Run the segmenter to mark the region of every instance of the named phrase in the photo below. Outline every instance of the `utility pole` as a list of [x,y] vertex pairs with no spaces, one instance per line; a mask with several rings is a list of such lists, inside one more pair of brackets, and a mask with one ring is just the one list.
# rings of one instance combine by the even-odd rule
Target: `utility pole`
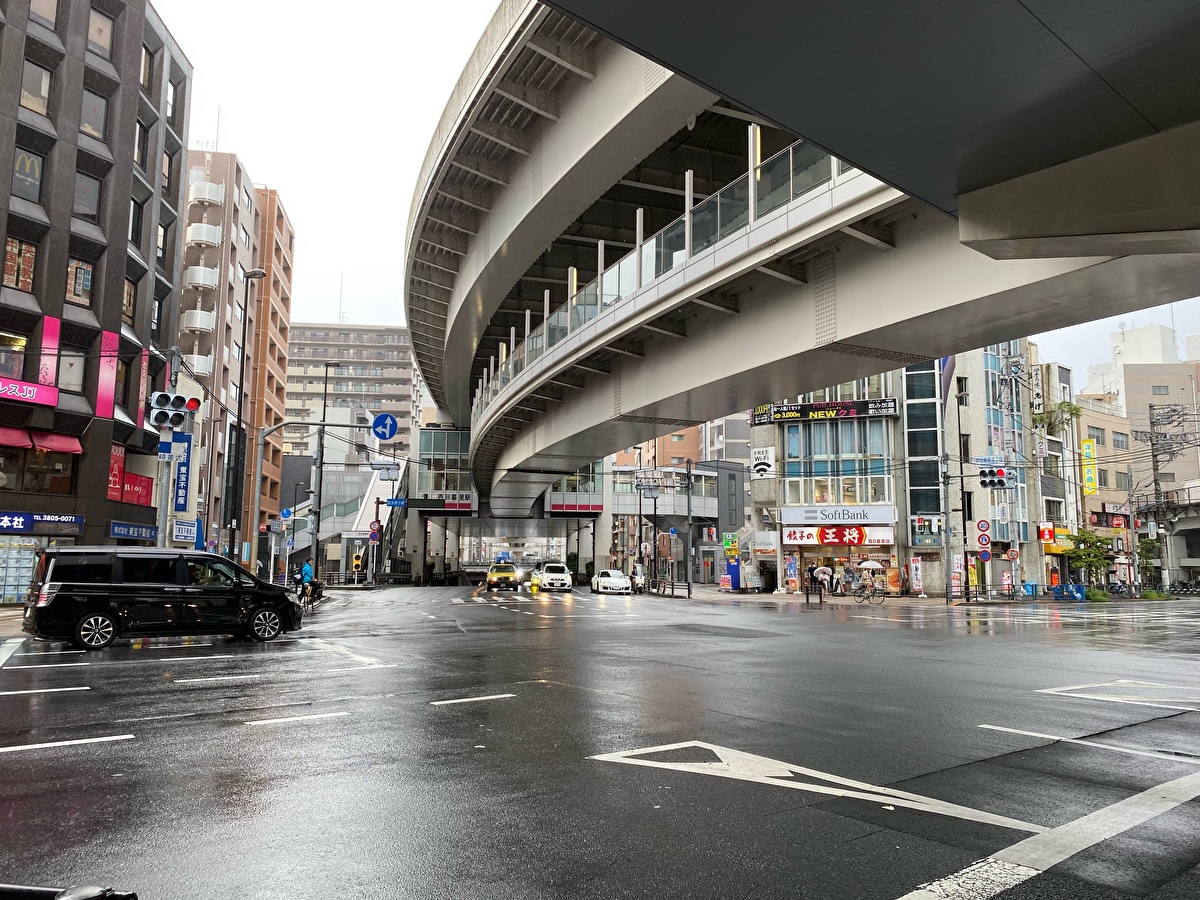
[[1134,525],[1133,472],[1132,464],[1127,466],[1128,500],[1126,522],[1129,539],[1129,555],[1132,567],[1130,574],[1130,596],[1135,598],[1138,594],[1138,584],[1140,580],[1137,552],[1137,532]]
[[[942,535],[941,540],[942,546],[946,604],[949,605],[951,601],[951,561],[950,532],[950,510],[952,503],[950,495],[949,453],[944,450],[941,457],[940,464],[943,486],[943,496],[944,500],[942,507],[945,511],[942,523]],[[943,426],[943,435],[945,430]]]
[[1155,427],[1167,420],[1160,417],[1159,411],[1174,410],[1174,407],[1165,407],[1161,405],[1149,404],[1149,435],[1151,450],[1151,459],[1156,518],[1160,535],[1160,587],[1165,592],[1169,590],[1169,538],[1166,526],[1166,514],[1160,476],[1159,447],[1160,434]]
[[962,595],[965,602],[970,602],[969,578],[967,555],[968,551],[967,518],[964,463],[962,451],[962,431],[961,410],[967,401],[968,396],[966,392],[956,393],[957,413],[957,425],[959,449],[959,471],[962,543],[962,569],[960,577],[961,581]]
[[[692,532],[693,528],[692,519],[692,492],[693,488],[692,461],[690,455],[686,462],[687,517],[685,560],[687,595],[690,600],[692,596],[692,563],[693,543]],[[782,552],[782,542],[779,546],[780,556]],[[780,579],[782,579],[782,570],[780,570]]]
[[[173,467],[173,459],[159,459],[159,483],[157,517],[157,531],[156,546],[164,549],[167,545],[167,535],[169,524],[170,501],[173,494],[171,486]],[[179,346],[171,346],[167,351],[169,377],[166,387],[167,391],[173,391],[177,385],[181,358]],[[173,433],[169,428],[166,432],[170,441],[173,437]],[[144,397],[139,400],[146,405],[148,398]],[[174,447],[173,443],[169,446]]]

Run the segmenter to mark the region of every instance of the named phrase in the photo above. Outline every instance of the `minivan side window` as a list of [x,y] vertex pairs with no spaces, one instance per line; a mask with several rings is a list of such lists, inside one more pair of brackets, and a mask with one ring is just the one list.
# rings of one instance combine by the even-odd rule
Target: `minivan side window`
[[236,579],[231,567],[225,564],[203,560],[195,560],[189,559],[187,563],[188,581],[190,585],[216,585],[227,586],[235,583]]
[[125,583],[164,583],[177,584],[176,567],[177,556],[138,556],[122,557]]
[[64,554],[56,556],[50,571],[50,580],[62,583],[108,583],[112,581],[112,555],[107,553],[93,553],[89,554]]

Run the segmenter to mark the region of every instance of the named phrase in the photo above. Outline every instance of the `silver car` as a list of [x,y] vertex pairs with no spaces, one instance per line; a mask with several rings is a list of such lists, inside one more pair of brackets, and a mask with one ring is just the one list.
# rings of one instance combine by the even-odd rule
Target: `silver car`
[[592,578],[591,585],[593,593],[621,593],[628,594],[632,593],[632,585],[628,576],[618,570],[606,569],[600,571]]

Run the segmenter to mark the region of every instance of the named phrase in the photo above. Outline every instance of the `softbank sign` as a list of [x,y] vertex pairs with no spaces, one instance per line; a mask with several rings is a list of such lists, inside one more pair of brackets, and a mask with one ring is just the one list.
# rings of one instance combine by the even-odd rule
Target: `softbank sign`
[[818,506],[782,506],[781,517],[784,525],[830,526],[871,524],[876,525],[890,525],[896,523],[896,509],[894,505],[822,505]]

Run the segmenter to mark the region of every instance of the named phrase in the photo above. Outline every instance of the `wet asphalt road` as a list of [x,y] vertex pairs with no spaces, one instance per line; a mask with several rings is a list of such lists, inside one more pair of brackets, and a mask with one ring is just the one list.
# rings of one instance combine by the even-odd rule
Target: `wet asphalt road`
[[296,634],[266,645],[215,637],[120,642],[102,653],[72,653],[64,645],[0,642],[0,880],[37,884],[103,882],[155,898],[871,898],[930,897],[1200,898],[1200,602],[962,608],[809,607],[788,603],[523,595],[480,602],[462,588],[406,588],[336,596]]

